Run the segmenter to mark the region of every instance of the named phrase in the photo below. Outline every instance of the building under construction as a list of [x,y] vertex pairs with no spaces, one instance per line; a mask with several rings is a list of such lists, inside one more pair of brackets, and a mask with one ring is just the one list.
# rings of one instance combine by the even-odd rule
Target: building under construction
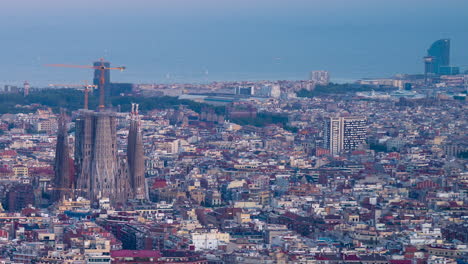
[[[73,186],[77,194],[85,197],[96,203],[100,198],[109,198],[112,204],[124,203],[129,199],[146,199],[146,193],[144,173],[144,156],[138,109],[138,105],[132,105],[131,120],[128,143],[127,156],[118,156],[118,150],[116,129],[117,125],[117,117],[116,113],[105,107],[105,92],[100,90],[100,102],[99,109],[95,111],[88,110],[85,102],[85,109],[80,110],[76,122],[74,163],[76,171]],[[105,89],[105,80],[101,74],[101,85],[98,89]],[[56,168],[61,168],[62,159],[56,159]],[[103,66],[98,66],[101,71],[112,69]],[[56,179],[56,187],[62,188],[60,181]]]
[[76,121],[75,148],[75,163],[77,170],[76,188],[79,189],[81,194],[94,201],[106,197],[114,200],[120,197],[117,191],[116,180],[118,169],[118,165],[116,131],[116,116],[114,112],[108,111],[99,111],[81,110],[79,116]]
[[146,199],[144,153],[141,133],[139,121],[134,111],[132,111],[128,142],[127,153],[126,157],[118,156],[117,136],[116,133],[117,117],[114,112],[105,110],[99,111],[81,110],[76,122],[75,151],[75,166],[77,169],[76,178],[76,187],[82,195],[93,201],[97,201],[101,198],[110,198],[113,203],[122,203],[129,199]]

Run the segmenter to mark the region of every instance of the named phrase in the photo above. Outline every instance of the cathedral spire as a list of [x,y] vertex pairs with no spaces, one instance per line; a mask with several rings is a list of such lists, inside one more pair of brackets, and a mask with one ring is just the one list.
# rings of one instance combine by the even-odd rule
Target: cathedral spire
[[136,199],[146,199],[145,176],[145,161],[142,138],[140,118],[138,113],[139,105],[132,103],[132,107],[130,121],[130,127],[128,137],[128,142],[127,157],[129,168],[130,183],[134,194]]
[[67,117],[64,110],[62,108],[58,121],[58,131],[56,147],[56,151],[54,167],[55,172],[54,183],[54,194],[53,196],[55,201],[59,200],[70,194],[73,186],[73,178],[74,170],[73,162],[70,156],[70,150],[68,142],[67,121]]

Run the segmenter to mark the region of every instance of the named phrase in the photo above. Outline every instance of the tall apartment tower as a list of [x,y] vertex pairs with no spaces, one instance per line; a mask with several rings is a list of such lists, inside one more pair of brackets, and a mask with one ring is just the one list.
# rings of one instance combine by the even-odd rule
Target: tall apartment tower
[[328,85],[330,81],[330,75],[328,71],[312,71],[310,75],[310,80],[311,80],[318,84],[323,85]]
[[130,183],[131,188],[136,199],[146,199],[145,176],[145,159],[143,145],[141,128],[141,124],[138,112],[138,104],[132,104],[131,116],[129,132],[128,137],[128,145],[127,154],[128,168]]
[[25,81],[23,85],[23,94],[25,97],[29,95],[30,87],[30,85],[28,81]]
[[60,115],[58,125],[58,131],[55,156],[54,169],[55,174],[54,179],[54,185],[53,200],[57,201],[69,196],[73,187],[74,170],[73,161],[70,156],[70,150],[68,142],[68,136],[66,124],[66,117],[64,111]]
[[361,145],[365,143],[366,137],[366,133],[367,121],[365,118],[357,117],[332,117],[325,120],[324,129],[324,148],[328,149],[332,155],[337,155],[343,151],[353,150],[358,149]]

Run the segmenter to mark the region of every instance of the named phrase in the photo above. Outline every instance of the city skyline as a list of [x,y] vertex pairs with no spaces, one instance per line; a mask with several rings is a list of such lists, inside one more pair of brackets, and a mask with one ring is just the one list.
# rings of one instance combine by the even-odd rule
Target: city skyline
[[0,264],[33,263],[64,264],[273,264],[467,264],[468,260],[468,70],[467,0],[130,0],[39,0],[4,1],[0,13],[0,158]]
[[[292,0],[286,4],[279,1],[228,1],[221,3],[205,0],[194,3],[190,1],[110,1],[70,3],[48,0],[38,5],[30,1],[30,8],[26,9],[10,0],[2,7],[0,33],[4,38],[0,68],[0,84],[18,84],[28,80],[34,86],[66,80],[80,81],[89,76],[88,70],[73,72],[64,69],[53,72],[42,66],[48,63],[71,63],[84,64],[102,57],[114,62],[127,65],[129,69],[125,75],[116,76],[116,81],[142,83],[201,82],[237,80],[253,80],[306,79],[311,70],[329,70],[332,74],[332,81],[341,82],[368,77],[386,77],[398,73],[424,73],[420,62],[428,46],[436,39],[450,38],[452,43],[452,61],[454,65],[468,66],[468,56],[463,48],[468,42],[464,29],[468,27],[468,21],[463,12],[468,6],[464,1],[445,1],[443,6],[439,6],[437,1],[391,1],[317,1]],[[89,18],[100,18],[98,26]]]

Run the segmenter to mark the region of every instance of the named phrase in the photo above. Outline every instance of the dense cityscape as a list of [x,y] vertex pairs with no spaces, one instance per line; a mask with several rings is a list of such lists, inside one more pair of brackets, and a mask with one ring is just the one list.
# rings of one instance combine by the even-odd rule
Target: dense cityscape
[[153,84],[111,82],[111,75],[125,74],[125,67],[112,67],[110,62],[101,59],[88,66],[70,65],[51,65],[50,72],[59,67],[90,69],[94,73],[93,82],[80,84],[51,84],[47,87],[37,87],[27,81],[22,85],[4,85],[0,90],[0,263],[186,263],[209,264],[247,263],[342,264],[451,264],[468,262],[468,164],[467,107],[468,73],[450,63],[450,39],[440,39],[431,45],[421,63],[422,74],[403,74],[388,78],[364,79],[345,84],[330,83],[332,72],[316,70],[305,80]]

